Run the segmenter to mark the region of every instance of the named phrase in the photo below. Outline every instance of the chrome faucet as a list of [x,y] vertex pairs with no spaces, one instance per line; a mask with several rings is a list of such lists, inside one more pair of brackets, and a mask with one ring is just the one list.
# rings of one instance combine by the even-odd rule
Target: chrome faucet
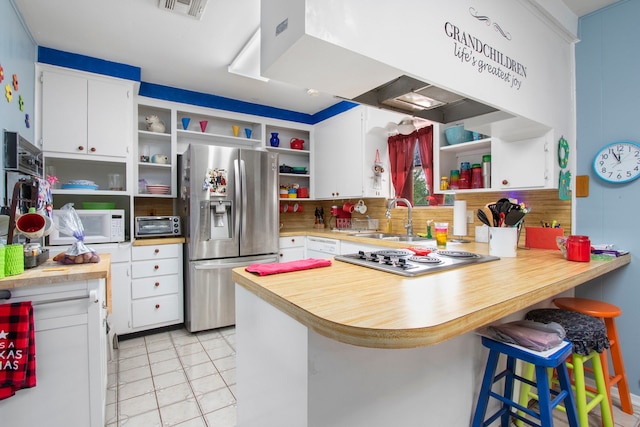
[[391,207],[398,201],[404,202],[407,206],[408,210],[408,218],[407,222],[404,227],[407,229],[407,236],[413,236],[412,215],[412,205],[410,201],[405,198],[398,197],[390,199],[387,204],[387,210],[385,216],[390,219],[391,213]]

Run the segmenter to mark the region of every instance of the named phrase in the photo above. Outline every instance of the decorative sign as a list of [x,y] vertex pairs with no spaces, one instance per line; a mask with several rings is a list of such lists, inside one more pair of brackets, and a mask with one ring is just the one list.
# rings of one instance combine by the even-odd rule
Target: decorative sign
[[216,169],[207,170],[203,186],[203,190],[212,193],[212,195],[226,195],[227,185],[227,170],[223,169]]
[[[502,52],[470,33],[462,29],[451,22],[447,21],[444,26],[445,35],[453,41],[453,55],[462,62],[475,68],[478,73],[492,76],[502,81],[514,90],[519,90],[527,77],[527,67],[523,64]],[[474,7],[469,8],[470,14],[480,21],[491,26],[491,21],[487,16],[479,15]],[[508,40],[512,38],[511,34],[505,31],[495,22],[492,27]]]

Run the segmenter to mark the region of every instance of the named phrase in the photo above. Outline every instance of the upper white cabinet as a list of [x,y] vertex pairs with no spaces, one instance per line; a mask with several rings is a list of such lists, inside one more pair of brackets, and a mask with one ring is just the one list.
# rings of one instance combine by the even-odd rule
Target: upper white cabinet
[[[311,168],[311,158],[312,132],[310,127],[301,129],[267,124],[265,135],[265,147],[269,151],[278,153],[278,161],[280,169],[279,178],[279,184],[281,188],[288,188],[296,184],[301,188],[306,188],[310,192],[311,175],[313,171]],[[292,148],[292,140],[295,148],[302,140],[302,149]],[[276,144],[275,140],[271,142],[273,138],[278,138],[277,146],[271,144]]]
[[[172,136],[172,130],[175,120],[175,114],[170,108],[159,104],[154,100],[138,99],[136,131],[137,140],[134,163],[136,167],[136,182],[134,194],[143,197],[147,196],[154,197],[176,197],[176,145],[175,140]],[[153,116],[157,119],[150,126],[146,119]]]
[[117,157],[123,158],[128,156],[131,148],[132,132],[131,120],[133,108],[133,83],[118,79],[96,76],[74,71],[43,69],[41,73],[42,88],[41,93],[41,135],[43,151],[50,152]]
[[551,178],[553,171],[552,156],[549,148],[553,146],[551,131],[541,136],[529,136],[513,140],[493,136],[454,145],[447,145],[444,134],[444,127],[439,127],[440,131],[434,142],[434,182],[435,192],[441,192],[438,187],[439,178],[444,176],[450,177],[451,170],[455,169],[459,170],[462,162],[481,164],[483,155],[491,154],[491,188],[452,190],[458,192],[496,191],[501,190],[543,188],[558,188],[558,181]]
[[[388,132],[385,126],[390,122],[398,122],[401,116],[397,114],[368,107],[359,106],[326,120],[315,126],[313,173],[314,198],[321,198],[388,197],[390,192],[389,179],[388,150],[387,146]],[[373,168],[377,152],[385,170],[382,176],[376,178]]]

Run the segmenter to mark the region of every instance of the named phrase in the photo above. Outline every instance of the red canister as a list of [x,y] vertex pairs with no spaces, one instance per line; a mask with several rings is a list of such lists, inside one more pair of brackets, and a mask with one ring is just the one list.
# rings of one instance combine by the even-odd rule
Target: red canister
[[586,262],[590,262],[590,256],[591,250],[590,241],[588,237],[589,236],[574,235],[567,237],[566,245],[567,255],[567,259],[571,261]]

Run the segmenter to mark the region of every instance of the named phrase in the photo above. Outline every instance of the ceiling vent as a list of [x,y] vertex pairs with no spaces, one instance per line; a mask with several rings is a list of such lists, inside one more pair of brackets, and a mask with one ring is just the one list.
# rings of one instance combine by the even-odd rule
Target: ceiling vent
[[173,12],[184,15],[187,15],[197,19],[201,18],[208,0],[159,0],[159,8],[165,10]]

